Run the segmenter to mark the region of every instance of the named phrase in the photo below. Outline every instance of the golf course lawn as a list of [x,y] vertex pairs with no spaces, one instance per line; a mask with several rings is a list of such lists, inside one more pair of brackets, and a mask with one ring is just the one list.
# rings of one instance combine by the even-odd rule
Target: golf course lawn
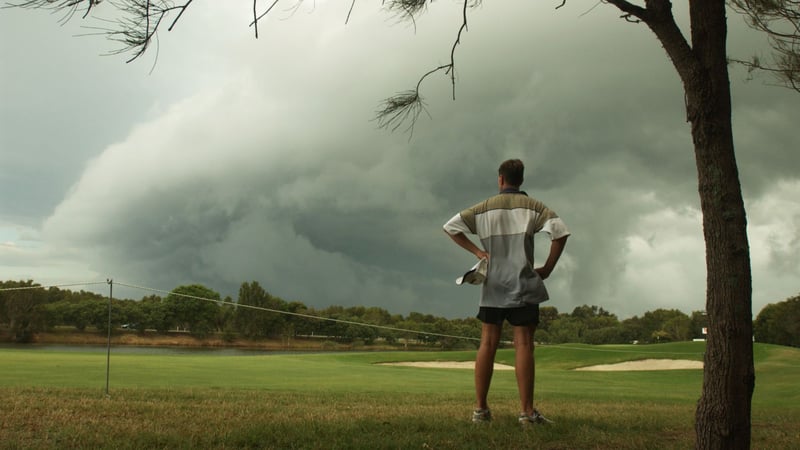
[[[106,396],[106,353],[0,349],[0,448],[322,448],[555,448],[685,449],[694,447],[694,411],[702,386],[703,370],[619,371],[575,371],[579,367],[646,359],[702,360],[704,342],[651,345],[592,346],[575,344],[537,347],[536,405],[555,424],[524,429],[517,424],[518,403],[514,371],[495,371],[490,397],[495,420],[489,426],[474,426],[469,420],[474,400],[472,370],[381,365],[391,361],[471,361],[475,352],[403,352],[283,354],[255,354],[250,356],[118,354],[111,353]],[[797,449],[800,437],[800,349],[755,344],[756,381],[752,414],[752,449]],[[496,362],[513,366],[513,350],[499,350]]]

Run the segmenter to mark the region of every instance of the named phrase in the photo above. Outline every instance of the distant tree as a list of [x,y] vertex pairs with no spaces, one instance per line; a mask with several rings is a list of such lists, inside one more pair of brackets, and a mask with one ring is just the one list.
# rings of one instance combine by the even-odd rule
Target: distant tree
[[684,340],[688,339],[691,325],[691,321],[687,315],[676,309],[666,309],[660,308],[652,311],[648,311],[641,317],[635,316],[629,319],[623,320],[623,326],[629,330],[636,330],[635,339],[642,342],[662,342],[675,339],[680,340]]
[[386,325],[391,323],[391,314],[386,310],[382,308],[376,307],[370,307],[365,309],[361,317],[361,320],[366,323],[369,323],[379,325]]
[[653,342],[660,343],[671,342],[672,338],[670,334],[666,331],[662,330],[657,330],[652,333],[651,338]]
[[551,336],[549,331],[544,329],[537,328],[534,337],[534,342],[541,344],[549,344],[554,342]]
[[165,299],[164,303],[166,307],[167,313],[178,326],[188,329],[194,336],[205,337],[213,331],[215,321],[219,308],[220,294],[202,285],[193,285],[181,286],[172,290]]
[[62,301],[68,301],[72,297],[72,293],[67,290],[62,290],[57,287],[50,287],[46,289],[46,295],[45,293],[47,303],[54,303]]
[[154,329],[161,333],[165,333],[175,326],[175,321],[167,305],[162,297],[155,295],[151,295],[142,298],[140,302],[140,306],[143,316],[142,322],[139,329],[143,331],[147,329]]
[[407,316],[407,320],[411,322],[422,323],[432,323],[436,322],[437,318],[430,314],[425,314],[417,312],[412,312]]
[[[89,299],[85,299],[76,304],[75,313],[75,317],[82,322],[85,327],[90,327],[97,331],[103,332],[108,330],[108,305],[107,300],[102,302]],[[115,314],[114,318],[118,318],[118,312],[112,307],[112,314]]]
[[773,304],[769,304],[762,309],[755,320],[754,327],[754,337],[756,341],[761,342],[787,346],[800,347],[800,294],[781,302]]
[[99,302],[89,299],[85,299],[76,303],[72,303],[72,307],[65,316],[66,324],[75,326],[77,329],[82,331],[86,329],[86,327],[96,322],[97,322],[94,305]]
[[559,317],[559,313],[556,307],[550,306],[540,306],[540,322],[537,328],[537,333],[540,331],[548,331],[551,323]]
[[662,329],[667,333],[671,340],[676,341],[685,341],[690,339],[691,335],[691,319],[683,313],[669,319],[663,324]]
[[480,321],[475,316],[463,319],[454,319],[451,321],[453,324],[455,333],[457,336],[461,336],[465,338],[471,338],[474,345],[477,349],[477,339],[479,339],[481,335],[481,330],[482,326]]
[[643,332],[643,328],[639,319],[635,317],[634,318],[621,321],[619,326],[621,335],[622,343],[633,343],[642,341]]
[[591,306],[583,304],[585,305],[579,306],[574,308],[571,314],[573,318],[579,319],[587,321],[592,318],[601,316],[609,314],[601,307],[594,305]]
[[624,329],[621,325],[611,326],[586,330],[581,342],[594,345],[609,344],[619,344],[628,342],[624,335]]
[[358,322],[356,317],[349,317],[353,324],[343,324],[340,340],[344,342],[349,342],[360,341],[370,346],[378,336],[376,329],[372,327],[361,325],[357,325]]
[[307,307],[303,302],[293,301],[286,304],[286,311],[292,313],[300,315],[289,315],[285,317],[287,324],[291,325],[293,331],[295,336],[299,335],[308,336],[314,334],[317,330],[320,320],[304,316],[316,317],[317,315],[316,311]]
[[16,342],[26,343],[31,341],[36,333],[44,330],[47,324],[43,306],[47,301],[46,291],[31,280],[16,282],[12,281],[1,283],[0,288],[13,290],[0,291],[0,305],[2,309],[1,315],[7,322],[13,338]]
[[604,328],[610,328],[619,326],[619,322],[616,316],[596,305],[584,305],[575,308],[570,316],[582,322],[585,330],[592,330]]
[[245,336],[253,338],[279,337],[283,332],[285,323],[283,314],[257,309],[262,308],[274,310],[282,310],[284,301],[272,296],[263,289],[258,282],[254,281],[250,283],[243,283],[239,289],[238,305],[234,314],[234,322],[237,330]]
[[215,319],[214,324],[216,331],[226,331],[224,330],[232,331],[234,330],[235,308],[235,303],[230,296],[226,296],[221,304]]
[[335,321],[338,320],[346,320],[347,316],[345,308],[339,305],[332,305],[322,310],[315,312],[314,316],[337,320],[318,320],[314,325],[314,334],[320,336],[324,336],[335,339],[342,339],[347,333],[346,328],[346,324]]
[[551,322],[548,332],[550,342],[555,343],[573,343],[582,342],[583,335],[586,330],[586,324],[580,319],[564,314],[557,319]]
[[112,322],[113,320],[113,311],[117,311],[119,315],[119,320],[123,327],[134,330],[144,331],[143,323],[145,318],[145,314],[141,304],[141,302],[132,300],[122,300],[118,301],[114,301],[112,307]]
[[70,306],[70,302],[60,301],[50,303],[46,303],[41,306],[44,318],[45,328],[49,330],[56,326],[62,325],[65,323],[64,316]]

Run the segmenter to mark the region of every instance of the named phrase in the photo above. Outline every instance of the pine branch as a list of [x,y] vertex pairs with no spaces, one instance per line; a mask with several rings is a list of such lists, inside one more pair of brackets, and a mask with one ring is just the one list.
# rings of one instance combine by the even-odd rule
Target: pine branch
[[773,52],[773,56],[770,62],[754,56],[748,61],[735,59],[729,61],[745,66],[751,74],[755,71],[760,71],[770,73],[784,86],[794,90],[800,92],[800,1],[796,0],[729,0],[734,10],[746,17],[749,25],[753,28],[766,33]]

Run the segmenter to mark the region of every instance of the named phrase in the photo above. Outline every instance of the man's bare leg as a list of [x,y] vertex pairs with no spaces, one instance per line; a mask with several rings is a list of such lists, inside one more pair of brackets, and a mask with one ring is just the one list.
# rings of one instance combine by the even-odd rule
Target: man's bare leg
[[518,387],[521,409],[520,411],[528,415],[533,414],[534,408],[533,399],[535,375],[534,349],[533,338],[536,327],[534,324],[527,326],[514,326],[514,333],[515,357],[515,371]]
[[493,372],[495,354],[498,347],[501,333],[502,325],[487,324],[483,322],[480,347],[477,353],[475,364],[475,384],[477,409],[488,409],[488,402],[487,398]]

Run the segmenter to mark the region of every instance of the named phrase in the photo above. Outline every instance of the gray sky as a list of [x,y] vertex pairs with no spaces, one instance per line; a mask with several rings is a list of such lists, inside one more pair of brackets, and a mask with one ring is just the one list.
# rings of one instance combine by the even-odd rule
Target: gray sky
[[[469,28],[456,52],[457,100],[445,75],[430,77],[422,87],[431,118],[422,116],[412,136],[378,130],[371,119],[381,99],[413,87],[421,74],[446,61],[461,17],[457,2],[436,2],[412,27],[372,5],[357,4],[349,23],[344,24],[350,2],[311,1],[293,14],[278,9],[261,24],[257,41],[249,24],[250,7],[238,2],[194,3],[172,32],[161,34],[157,48],[129,65],[125,56],[100,56],[117,47],[83,27],[98,24],[77,20],[59,27],[58,16],[38,11],[0,9],[0,157],[0,279],[31,279],[45,285],[106,280],[166,290],[196,282],[235,298],[241,283],[256,280],[274,295],[316,307],[368,305],[403,314],[413,311],[455,318],[475,315],[479,289],[453,283],[474,258],[448,240],[440,226],[455,213],[496,192],[496,168],[504,158],[522,158],[527,167],[524,189],[559,213],[573,232],[560,265],[548,281],[552,305],[565,313],[582,304],[599,305],[623,319],[659,308],[704,310],[705,262],[694,157],[680,82],[658,41],[644,26],[624,22],[613,7],[572,2],[555,12],[557,2],[508,1],[486,3],[470,12]],[[731,69],[735,142],[748,215],[753,275],[753,311],[800,293],[800,169],[796,125],[800,94],[773,86],[766,75],[748,82],[744,69]],[[768,52],[764,37],[747,29],[739,15],[729,14],[729,54],[743,58]],[[115,296],[139,298],[150,293],[115,289]],[[536,237],[541,261],[549,248],[546,236]]]

